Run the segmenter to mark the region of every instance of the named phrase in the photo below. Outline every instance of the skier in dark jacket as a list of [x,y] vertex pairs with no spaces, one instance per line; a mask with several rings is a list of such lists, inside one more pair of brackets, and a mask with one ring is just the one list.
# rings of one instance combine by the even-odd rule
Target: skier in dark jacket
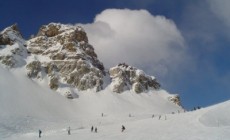
[[70,128],[69,126],[67,130],[68,134],[68,135],[72,134],[70,132]]
[[42,131],[40,129],[39,131],[39,138],[41,138],[41,135]]
[[97,133],[97,127],[95,127],[95,133]]
[[161,119],[161,115],[159,115],[159,121]]
[[94,129],[94,128],[92,125],[91,130],[92,133]]
[[125,126],[123,124],[122,127],[122,133],[125,129]]

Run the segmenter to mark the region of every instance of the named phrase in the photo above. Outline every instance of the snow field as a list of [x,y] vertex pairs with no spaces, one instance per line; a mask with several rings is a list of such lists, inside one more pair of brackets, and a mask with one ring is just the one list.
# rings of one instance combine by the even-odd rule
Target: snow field
[[[191,112],[184,113],[183,109],[172,103],[167,100],[168,94],[165,90],[154,91],[151,93],[135,94],[131,92],[125,92],[121,94],[111,93],[109,87],[103,91],[98,93],[92,93],[92,91],[77,92],[78,98],[72,100],[68,100],[62,96],[52,91],[44,84],[28,79],[25,74],[23,69],[14,69],[8,70],[4,68],[0,67],[1,78],[0,83],[0,140],[25,140],[38,139],[38,130],[41,129],[43,131],[41,140],[74,140],[78,139],[85,140],[135,140],[150,140],[154,139],[161,140],[221,140],[228,140],[230,136],[230,122],[229,117],[230,113],[228,109],[230,105],[229,101],[223,103],[218,105]],[[98,133],[90,133],[91,126],[98,127]],[[71,135],[68,135],[66,129],[71,126]],[[121,125],[125,125],[126,129],[122,134],[121,130]],[[161,115],[161,119],[159,121],[159,115]],[[154,118],[151,117],[154,113]],[[180,112],[178,115],[178,109]]]

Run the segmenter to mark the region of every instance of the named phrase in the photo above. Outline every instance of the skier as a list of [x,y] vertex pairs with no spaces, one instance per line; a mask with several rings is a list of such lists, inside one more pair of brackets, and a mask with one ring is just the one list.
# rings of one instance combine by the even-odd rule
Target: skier
[[122,133],[125,129],[125,126],[123,124],[122,127]]
[[153,113],[152,118],[154,118],[154,114]]
[[161,119],[161,115],[159,115],[159,121]]
[[97,133],[97,127],[95,127],[95,133]]
[[194,111],[196,111],[196,107],[194,107]]
[[39,138],[41,138],[41,135],[42,131],[40,129],[39,131]]
[[72,134],[70,132],[70,128],[69,126],[67,130],[68,134],[68,135]]
[[104,115],[102,112],[101,116],[103,117]]
[[94,129],[94,128],[92,125],[91,130],[92,133]]

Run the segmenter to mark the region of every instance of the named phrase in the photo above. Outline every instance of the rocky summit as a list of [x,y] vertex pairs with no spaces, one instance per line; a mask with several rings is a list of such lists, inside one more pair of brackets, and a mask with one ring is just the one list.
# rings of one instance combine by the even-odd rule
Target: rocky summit
[[[103,90],[103,88],[109,88],[116,93],[121,93],[128,90],[137,93],[147,92],[151,90],[156,90],[160,89],[160,84],[156,81],[155,77],[147,75],[141,70],[123,63],[121,63],[116,66],[109,69],[109,71],[105,71],[103,64],[97,57],[97,55],[94,50],[93,46],[89,44],[87,34],[81,26],[67,25],[56,23],[50,23],[50,24],[41,26],[36,35],[27,40],[23,38],[16,24],[9,27],[0,32],[0,61],[5,67],[14,68],[20,67],[25,69],[28,77],[38,82],[41,81],[46,82],[50,89],[54,90],[69,98],[74,98],[77,91],[91,90],[97,92]],[[179,96],[175,96],[169,99],[176,104],[180,104]],[[104,79],[110,79],[109,82]]]
[[27,45],[28,53],[42,57],[46,57],[45,61],[34,60],[28,63],[26,67],[28,71],[28,76],[32,78],[40,78],[42,73],[45,72],[49,78],[49,85],[51,89],[57,90],[60,84],[67,84],[75,87],[80,90],[95,89],[95,91],[101,91],[103,83],[104,68],[103,64],[99,61],[95,52],[93,46],[88,43],[88,39],[85,31],[80,27],[76,26],[59,24],[55,23],[51,23],[43,26],[39,29],[37,36],[27,41]]

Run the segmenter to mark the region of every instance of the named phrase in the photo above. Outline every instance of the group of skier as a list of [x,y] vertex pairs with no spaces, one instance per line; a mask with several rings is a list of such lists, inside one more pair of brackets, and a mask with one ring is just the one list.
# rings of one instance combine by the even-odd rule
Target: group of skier
[[92,125],[91,130],[91,132],[93,132],[97,133],[97,127],[95,127],[95,130],[93,126]]
[[[97,127],[92,126],[91,128],[91,132],[93,132],[97,133],[98,131]],[[126,128],[125,127],[123,124],[121,127],[121,132],[124,132]],[[70,133],[71,130],[69,126],[67,129],[68,136],[69,135],[71,135],[71,131]],[[42,131],[40,129],[39,132],[39,138],[41,138]],[[160,114],[158,117],[159,121],[160,120],[162,116]],[[101,116],[104,117],[104,115],[102,112]],[[153,118],[156,116],[153,114],[152,117]],[[165,116],[165,120],[167,120],[166,114]],[[130,117],[132,117],[130,113],[129,116]],[[179,111],[178,112],[179,114]]]
[[[95,129],[93,125],[91,128],[91,132],[93,132],[97,133],[98,131],[96,126]],[[69,135],[71,135],[71,131],[70,133],[71,130],[69,126],[67,129],[68,136]],[[124,124],[123,126],[122,124],[121,132],[124,132],[125,128]],[[39,138],[41,138],[42,131],[39,129]]]

